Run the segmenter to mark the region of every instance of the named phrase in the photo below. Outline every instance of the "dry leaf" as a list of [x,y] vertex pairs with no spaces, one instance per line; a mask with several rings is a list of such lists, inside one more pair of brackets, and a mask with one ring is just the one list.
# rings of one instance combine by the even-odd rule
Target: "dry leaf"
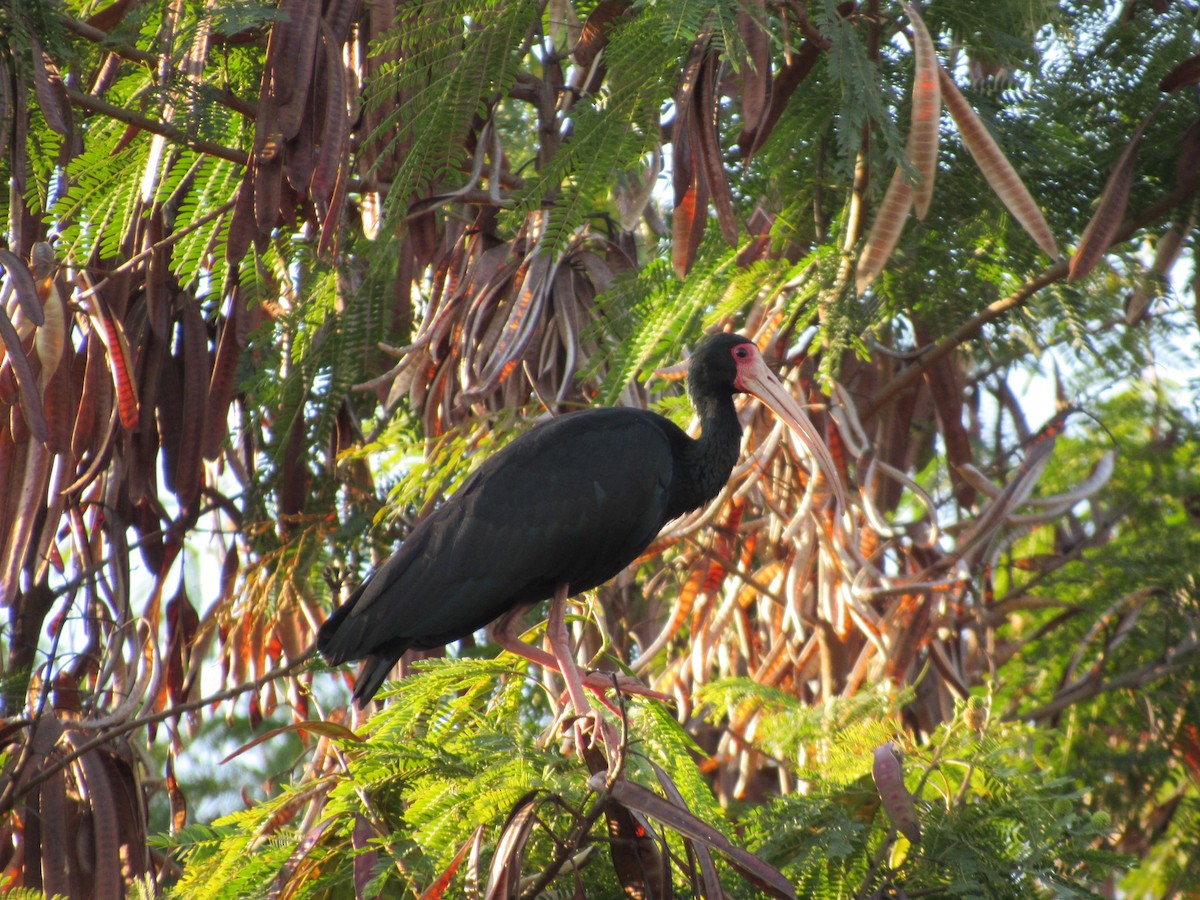
[[710,50],[705,56],[694,97],[695,106],[689,117],[693,132],[693,146],[698,157],[701,176],[705,182],[717,216],[718,224],[725,239],[730,246],[735,246],[738,238],[738,225],[733,206],[733,198],[719,141],[719,124],[720,100],[717,83],[719,53]]
[[[619,778],[610,789],[611,796],[624,806],[653,818],[686,837],[722,852],[739,872],[761,890],[772,896],[784,898],[795,898],[795,889],[780,872],[755,855],[732,844],[724,834],[686,809],[633,782]],[[603,775],[593,777],[593,783],[598,778],[603,779]]]
[[541,799],[539,791],[531,791],[515,803],[502,831],[494,853],[484,900],[508,900],[519,896],[521,871],[525,846],[529,839],[535,821],[534,815]]
[[15,375],[20,395],[21,414],[35,440],[40,444],[48,440],[49,430],[45,416],[39,384],[15,327],[4,309],[0,305],[0,336],[7,354],[7,359]]
[[231,304],[229,316],[222,325],[211,377],[207,393],[207,403],[204,416],[205,426],[201,446],[203,457],[211,461],[216,459],[222,449],[228,429],[228,414],[233,398],[238,367],[243,348],[238,345],[237,317],[247,315],[239,310],[236,296]]
[[1173,92],[1185,87],[1200,83],[1200,55],[1196,55],[1175,66],[1162,80],[1160,84],[1160,89],[1165,92]]
[[30,37],[33,78],[36,98],[48,125],[55,132],[65,137],[72,133],[73,118],[69,99],[56,66],[44,52],[39,42]]
[[751,155],[758,142],[758,136],[771,109],[772,80],[770,42],[769,34],[765,27],[767,13],[765,0],[753,0],[751,13],[748,8],[738,9],[737,25],[746,54],[740,62],[742,127],[738,142],[746,159]]
[[[465,841],[447,867],[441,872],[437,878],[420,896],[419,900],[442,900],[456,873],[467,853],[475,844],[482,832],[484,826],[480,825],[476,829],[471,838]],[[356,856],[356,891],[361,895],[365,895],[366,883],[358,884],[358,871],[357,862],[360,856]],[[365,874],[370,874],[369,868]]]
[[203,446],[206,430],[205,419],[210,379],[207,328],[197,300],[185,298],[181,314],[182,356],[180,362],[182,378],[182,414],[179,462],[175,482],[175,491],[182,509],[190,510],[198,499],[203,479]]
[[[25,319],[34,325],[41,326],[44,322],[44,314],[43,305],[35,279],[29,268],[13,252],[0,247],[0,265],[12,286],[19,304],[20,309]],[[22,336],[28,335],[28,324],[22,324],[20,328]]]

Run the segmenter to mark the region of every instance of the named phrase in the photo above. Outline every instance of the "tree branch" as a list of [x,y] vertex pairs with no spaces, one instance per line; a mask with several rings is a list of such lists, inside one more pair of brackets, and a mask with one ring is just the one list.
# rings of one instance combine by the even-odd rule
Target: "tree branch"
[[[161,61],[158,55],[112,39],[108,33],[87,23],[67,15],[60,15],[60,22],[65,28],[78,36],[97,44],[120,58],[146,66],[153,71],[157,70]],[[220,103],[250,119],[255,119],[257,115],[257,107],[227,90],[214,90],[212,96]]]
[[246,151],[228,147],[206,140],[192,137],[182,130],[108,102],[94,95],[85,93],[68,86],[64,86],[67,97],[75,105],[84,109],[102,114],[166,138],[200,152],[245,166],[249,164],[250,157]]
[[250,691],[257,690],[274,680],[295,674],[309,664],[315,654],[311,647],[296,659],[269,671],[253,681],[215,693],[203,698],[178,704],[148,715],[134,718],[104,730],[95,737],[81,744],[71,752],[57,758],[54,765],[41,771],[18,788],[14,779],[9,779],[0,801],[0,816],[6,814],[18,799],[85,754],[104,745],[115,738],[148,725],[159,722],[208,705],[232,699]]
[[[1063,259],[1030,279],[1015,292],[989,305],[916,358],[914,364],[904,369],[881,390],[861,414],[863,420],[868,419],[914,384],[938,361],[963,344],[975,338],[983,327],[1025,303],[1044,287],[1066,277],[1069,267],[1069,259]],[[1146,209],[1140,216],[1124,223],[1109,245],[1109,249],[1127,240],[1140,230],[1163,216],[1193,196],[1200,188],[1200,175],[1196,175]]]
[[63,14],[59,18],[60,23],[68,30],[81,37],[101,45],[107,50],[124,59],[145,65],[154,70],[158,68],[160,60],[158,55],[112,39],[108,33],[71,16]]
[[1013,714],[1007,718],[1017,721],[1040,721],[1054,716],[1071,706],[1094,698],[1100,694],[1127,688],[1142,688],[1173,673],[1196,665],[1193,657],[1200,648],[1200,642],[1193,636],[1184,641],[1167,654],[1164,660],[1121,673],[1106,681],[1102,681],[1098,678],[1071,685],[1048,703],[1029,712]]

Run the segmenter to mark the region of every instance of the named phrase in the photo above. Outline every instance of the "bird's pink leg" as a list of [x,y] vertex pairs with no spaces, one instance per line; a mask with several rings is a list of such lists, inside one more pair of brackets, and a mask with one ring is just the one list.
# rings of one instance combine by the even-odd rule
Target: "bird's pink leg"
[[[545,669],[563,674],[559,659],[542,649],[522,641],[517,634],[517,622],[524,609],[517,608],[508,612],[488,626],[488,632],[492,640],[502,648]],[[604,696],[604,691],[613,687],[611,679],[604,679],[601,673],[589,673],[587,677],[582,679],[581,686],[592,690],[606,707],[617,714],[618,708]],[[586,714],[590,708],[585,695],[582,713],[575,696],[571,696],[573,711],[578,715]],[[562,609],[556,598],[551,605],[551,617],[556,606]],[[576,665],[573,672],[578,679],[580,673]],[[572,689],[568,682],[568,693]]]
[[[569,584],[563,583],[558,585],[550,604],[547,625],[547,637],[565,683],[575,716],[574,731],[576,746],[582,754],[585,747],[596,747],[598,743],[606,748],[606,756],[611,762],[619,746],[616,734],[598,711],[593,709],[587,698],[582,675],[575,658],[574,650],[565,619],[566,605],[569,594]],[[613,706],[602,694],[597,695],[611,710]]]
[[570,637],[565,620],[565,610],[569,588],[566,583],[558,585],[550,605],[547,627],[547,636],[558,664],[558,670],[564,679],[575,715],[582,717],[591,714],[592,709],[584,690],[583,678],[575,659]]
[[[559,660],[551,653],[522,641],[518,635],[518,622],[525,609],[517,608],[507,612],[489,626],[488,633],[497,645],[539,666],[562,674]],[[615,686],[613,675],[601,672],[581,673],[576,665],[575,672],[581,676],[582,686],[593,692],[608,709],[619,715],[619,709],[605,696],[605,692],[615,688],[624,693],[647,697],[673,703],[675,698],[649,688],[636,680],[623,675],[617,675]],[[551,604],[551,616],[556,606],[565,613],[565,603],[556,599]],[[575,698],[571,698],[572,705],[576,706]]]

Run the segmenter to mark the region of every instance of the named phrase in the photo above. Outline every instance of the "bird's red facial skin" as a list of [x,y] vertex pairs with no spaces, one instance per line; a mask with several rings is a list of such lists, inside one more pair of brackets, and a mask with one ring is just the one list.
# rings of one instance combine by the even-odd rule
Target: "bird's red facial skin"
[[737,375],[734,382],[735,389],[741,392],[751,392],[747,377],[753,368],[757,353],[752,344],[746,343],[737,345],[730,350],[737,370]]
[[735,390],[753,395],[770,407],[808,449],[819,468],[823,470],[840,509],[846,509],[846,500],[836,466],[823,440],[810,421],[800,405],[768,367],[754,343],[736,344],[730,349],[737,371],[733,386]]

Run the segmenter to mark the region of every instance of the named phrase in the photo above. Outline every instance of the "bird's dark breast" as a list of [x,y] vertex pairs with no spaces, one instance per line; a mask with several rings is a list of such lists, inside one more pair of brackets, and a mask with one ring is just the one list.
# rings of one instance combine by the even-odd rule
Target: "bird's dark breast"
[[534,603],[552,596],[558,584],[568,583],[572,595],[604,583],[635,559],[656,535],[667,519],[674,469],[673,451],[683,433],[667,420],[642,410],[604,409],[563,416],[531,431],[485,462],[452,498],[417,527],[393,557],[381,567],[353,600],[355,605],[326,636],[322,651],[328,657],[356,658],[381,647],[436,647],[465,637],[518,605]]

